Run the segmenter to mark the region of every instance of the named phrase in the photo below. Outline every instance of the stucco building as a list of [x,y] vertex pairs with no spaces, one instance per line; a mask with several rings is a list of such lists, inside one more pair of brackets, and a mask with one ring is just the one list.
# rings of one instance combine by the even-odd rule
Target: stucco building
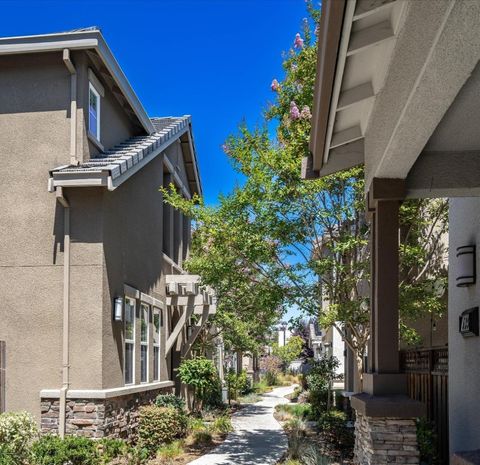
[[[441,463],[479,463],[480,433],[480,409],[478,401],[480,378],[478,364],[480,345],[478,321],[479,287],[475,274],[479,261],[476,245],[479,238],[479,133],[477,125],[480,94],[480,2],[471,0],[395,0],[329,0],[323,2],[319,38],[319,49],[311,141],[311,156],[303,163],[304,178],[319,177],[360,164],[365,166],[366,206],[372,231],[371,248],[371,335],[367,370],[364,374],[363,392],[352,397],[352,405],[357,414],[355,458],[356,464],[419,463],[414,419],[426,414],[430,402],[442,398],[447,400],[445,416],[448,428],[441,445],[447,447]],[[440,198],[450,197],[448,324],[448,347],[425,362],[437,377],[427,389],[431,398],[425,403],[409,382],[409,375],[402,371],[399,354],[398,289],[398,215],[400,203],[407,198]],[[446,380],[438,385],[436,379]]]
[[188,354],[201,327],[215,307],[213,292],[199,287],[199,276],[189,276],[181,269],[190,245],[190,220],[163,203],[159,187],[173,184],[186,198],[202,193],[190,117],[149,118],[98,29],[93,28],[65,33],[0,39],[0,130],[1,182],[0,305],[0,411],[26,410],[33,413],[45,431],[93,436],[126,436],[135,427],[137,406],[152,401],[158,393],[181,389],[173,371]]

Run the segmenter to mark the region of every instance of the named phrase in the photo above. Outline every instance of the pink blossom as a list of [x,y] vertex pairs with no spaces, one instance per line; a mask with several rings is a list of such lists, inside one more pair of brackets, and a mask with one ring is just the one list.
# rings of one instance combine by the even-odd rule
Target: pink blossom
[[292,120],[296,120],[300,118],[301,116],[300,112],[295,102],[293,100],[290,104],[290,117]]
[[277,79],[273,79],[272,83],[271,84],[271,89],[273,92],[277,92],[279,90],[280,86],[279,81],[278,83]]
[[222,146],[222,150],[223,150],[225,154],[229,154],[230,152],[230,146],[229,148],[228,144],[224,143]]
[[295,37],[294,43],[294,47],[295,49],[299,49],[303,48],[304,41],[301,37],[299,33],[297,33]]
[[311,114],[310,108],[307,105],[303,106],[303,107],[300,115],[302,119],[310,119],[312,115]]

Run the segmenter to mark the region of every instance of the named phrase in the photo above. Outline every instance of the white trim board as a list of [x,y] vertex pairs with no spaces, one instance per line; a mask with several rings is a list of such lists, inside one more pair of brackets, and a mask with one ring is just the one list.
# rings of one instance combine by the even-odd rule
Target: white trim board
[[[123,396],[131,394],[169,387],[173,387],[175,382],[168,380],[170,381],[165,381],[126,386],[118,388],[91,390],[87,389],[83,390],[69,390],[67,393],[67,399],[104,399]],[[40,391],[40,398],[60,398],[60,390],[56,389],[44,389]]]

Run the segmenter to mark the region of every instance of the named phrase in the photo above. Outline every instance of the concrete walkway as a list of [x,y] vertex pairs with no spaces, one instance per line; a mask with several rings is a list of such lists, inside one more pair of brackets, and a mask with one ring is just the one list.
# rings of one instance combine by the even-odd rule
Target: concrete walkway
[[289,402],[284,396],[293,392],[294,386],[277,388],[262,397],[260,402],[248,405],[232,416],[234,431],[228,435],[225,441],[211,452],[191,462],[190,465],[268,465],[275,464],[287,450],[288,443],[287,438],[280,425],[273,417],[273,412],[276,405]]

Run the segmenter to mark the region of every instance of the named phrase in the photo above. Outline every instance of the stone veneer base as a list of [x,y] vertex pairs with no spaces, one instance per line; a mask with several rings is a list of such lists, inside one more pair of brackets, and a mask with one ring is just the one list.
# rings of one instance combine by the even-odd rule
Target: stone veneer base
[[355,428],[355,438],[354,461],[356,465],[415,464],[419,464],[419,452],[417,443],[416,424],[414,418],[376,417],[368,417],[361,413],[357,412]]
[[[164,394],[172,392],[172,388],[168,387],[103,399],[90,399],[86,398],[68,399],[66,409],[66,434],[95,438],[101,438],[105,437],[129,439],[136,433],[138,425],[139,407],[152,404],[160,393]],[[42,434],[58,434],[60,402],[58,398],[41,398],[41,428]]]

